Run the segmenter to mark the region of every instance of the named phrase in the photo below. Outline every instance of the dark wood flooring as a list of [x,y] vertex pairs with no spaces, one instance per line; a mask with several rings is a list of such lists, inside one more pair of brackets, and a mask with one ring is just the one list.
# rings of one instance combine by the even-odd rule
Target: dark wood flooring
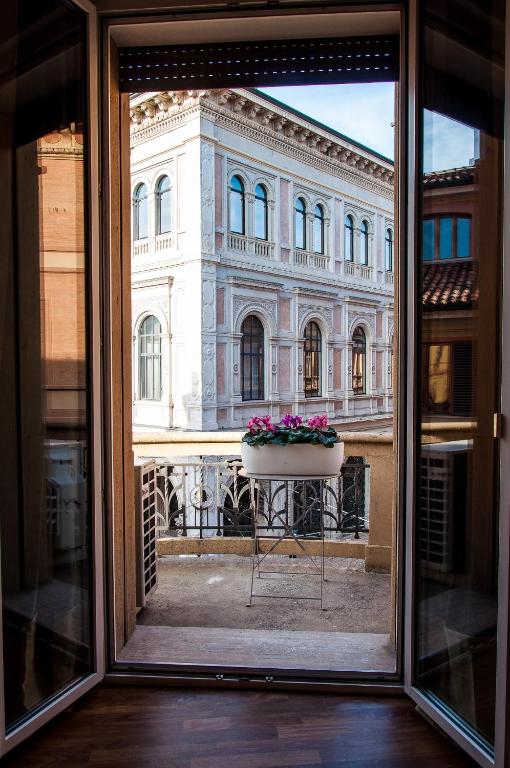
[[311,768],[473,768],[474,764],[417,714],[411,701],[402,697],[360,697],[301,693],[203,690],[105,686],[92,691],[82,701],[5,758],[2,768],[49,768],[65,766],[96,768]]

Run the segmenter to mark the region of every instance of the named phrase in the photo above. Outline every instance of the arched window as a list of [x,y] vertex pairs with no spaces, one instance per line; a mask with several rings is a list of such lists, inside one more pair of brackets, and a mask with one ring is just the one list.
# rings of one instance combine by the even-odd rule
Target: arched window
[[241,356],[242,400],[247,401],[264,399],[264,330],[261,322],[255,315],[249,315],[244,319],[241,329],[242,336],[241,345]]
[[139,400],[160,400],[162,393],[162,374],[161,325],[158,319],[152,315],[145,318],[140,327],[139,334]]
[[299,249],[306,249],[306,205],[303,198],[300,197],[296,199],[294,217],[295,241],[295,247]]
[[319,204],[315,206],[314,214],[313,233],[313,245],[315,253],[324,254],[324,208]]
[[156,234],[163,234],[171,231],[171,190],[169,177],[165,175],[160,178],[156,187]]
[[245,191],[243,181],[237,176],[233,176],[230,185],[230,232],[245,235]]
[[369,261],[369,228],[367,220],[362,220],[360,231],[361,239],[360,262],[364,265],[368,265]]
[[350,214],[345,217],[344,228],[344,260],[353,262],[354,258],[354,223],[353,218]]
[[357,326],[353,333],[352,342],[352,387],[354,394],[366,394],[366,337],[365,333],[361,327]]
[[144,183],[140,183],[135,190],[132,203],[133,207],[133,239],[136,240],[144,239],[148,237],[148,212],[147,189],[146,185]]
[[320,329],[318,325],[315,321],[310,321],[305,328],[304,359],[304,387],[305,397],[319,397],[321,393],[321,357],[322,341]]
[[255,211],[254,232],[256,238],[268,241],[268,211],[267,192],[265,188],[261,183],[255,186]]
[[385,267],[386,271],[393,272],[393,235],[392,230],[388,228],[386,231],[385,244]]

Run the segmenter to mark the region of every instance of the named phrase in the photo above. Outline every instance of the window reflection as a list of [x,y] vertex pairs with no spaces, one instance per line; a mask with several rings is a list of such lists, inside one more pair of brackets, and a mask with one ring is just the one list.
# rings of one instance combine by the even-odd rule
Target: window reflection
[[[422,349],[421,424],[417,510],[418,687],[462,721],[464,727],[489,747],[494,742],[494,732],[498,554],[497,445],[492,432],[493,415],[498,409],[499,332],[498,326],[501,249],[502,142],[501,95],[489,77],[475,83],[470,80],[479,56],[476,40],[500,40],[494,30],[504,23],[494,3],[488,2],[477,18],[477,30],[470,29],[470,19],[449,18],[449,7],[427,0],[425,4],[425,78],[426,108],[423,112],[423,141],[421,281],[421,333]],[[502,50],[483,50],[490,63],[487,72],[503,67]],[[445,30],[453,20],[456,27],[455,45],[445,46]]]
[[[90,468],[87,313],[88,263],[86,237],[86,134],[83,123],[86,15],[75,7],[53,0],[41,4],[23,4],[23,38],[16,38],[16,29],[7,30],[17,42],[18,62],[7,78],[16,87],[18,72],[23,79],[23,95],[10,115],[7,100],[2,127],[2,150],[11,181],[4,188],[3,231],[12,245],[4,253],[7,265],[3,309],[9,343],[4,346],[0,395],[8,417],[2,420],[3,469],[1,483],[3,652],[5,663],[4,697],[7,728],[12,728],[53,696],[92,671],[91,616],[91,574],[89,490]],[[12,216],[17,201],[23,200],[23,217]],[[6,24],[16,18],[15,12],[7,16]],[[61,67],[54,65],[56,51]]]

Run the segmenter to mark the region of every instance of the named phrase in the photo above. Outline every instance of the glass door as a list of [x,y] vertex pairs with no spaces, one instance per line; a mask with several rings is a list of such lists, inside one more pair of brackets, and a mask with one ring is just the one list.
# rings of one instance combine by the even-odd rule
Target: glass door
[[1,688],[2,713],[0,755],[96,683],[102,675],[102,632],[100,535],[98,494],[100,477],[97,320],[97,211],[90,203],[97,149],[90,118],[95,83],[88,64],[94,60],[95,19],[83,7],[63,0],[45,0],[39,3],[17,0],[2,16],[2,56],[0,141],[2,158],[1,289],[2,375],[0,379],[2,467],[0,484],[2,648],[4,673]]
[[415,476],[412,558],[414,580],[412,604],[412,653],[408,667],[411,696],[482,764],[489,764],[494,754],[498,606],[499,458],[499,423],[501,380],[501,308],[503,192],[504,2],[474,3],[466,13],[465,4],[424,0],[419,21],[418,130],[417,242],[414,281],[416,332],[416,431],[414,449]]

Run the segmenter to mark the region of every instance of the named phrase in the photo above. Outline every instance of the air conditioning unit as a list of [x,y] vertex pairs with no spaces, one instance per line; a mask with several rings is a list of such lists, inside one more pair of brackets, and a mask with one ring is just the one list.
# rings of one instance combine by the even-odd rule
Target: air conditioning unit
[[465,565],[465,537],[466,525],[469,459],[472,451],[472,440],[464,440],[426,445],[422,446],[421,459],[421,474],[419,486],[419,555],[422,566],[439,573],[461,572]]
[[148,595],[156,587],[157,579],[156,494],[156,464],[154,460],[140,459],[135,459],[134,471],[135,479],[135,514],[136,536],[136,594],[138,607],[145,607]]

